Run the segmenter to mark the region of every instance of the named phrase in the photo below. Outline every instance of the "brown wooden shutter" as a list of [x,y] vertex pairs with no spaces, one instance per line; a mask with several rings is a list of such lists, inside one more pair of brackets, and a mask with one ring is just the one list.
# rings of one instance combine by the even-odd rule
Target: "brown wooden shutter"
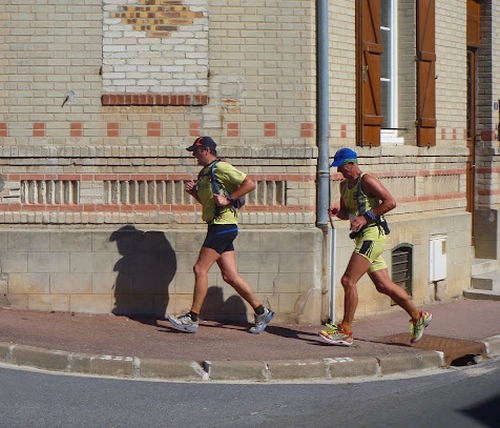
[[368,146],[380,146],[380,132],[383,121],[381,109],[381,90],[380,86],[381,68],[381,55],[383,51],[380,26],[381,20],[381,0],[358,0],[356,4],[357,52],[357,119],[358,123],[357,130],[357,138],[358,144]]
[[436,143],[436,127],[437,123],[436,118],[435,81],[435,63],[436,59],[435,48],[435,0],[417,0],[416,4],[417,8],[416,15],[417,37],[417,119],[417,144],[420,146],[434,146]]
[[478,48],[480,45],[480,3],[476,0],[467,0],[467,43],[468,47]]

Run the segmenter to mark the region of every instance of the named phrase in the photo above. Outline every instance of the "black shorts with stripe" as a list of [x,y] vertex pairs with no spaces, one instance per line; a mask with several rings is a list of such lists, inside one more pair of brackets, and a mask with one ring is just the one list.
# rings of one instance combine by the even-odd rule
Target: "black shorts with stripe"
[[202,247],[210,248],[214,250],[219,254],[229,251],[234,251],[233,241],[237,237],[238,233],[238,226],[235,224],[213,224],[208,226],[208,231],[204,242]]

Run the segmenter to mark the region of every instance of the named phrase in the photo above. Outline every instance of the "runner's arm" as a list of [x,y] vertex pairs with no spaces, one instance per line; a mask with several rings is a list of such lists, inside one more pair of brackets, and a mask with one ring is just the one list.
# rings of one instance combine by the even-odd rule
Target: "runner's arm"
[[376,216],[380,216],[390,211],[396,207],[396,201],[389,191],[383,185],[379,180],[372,176],[367,173],[363,178],[363,190],[368,196],[377,198],[382,202],[377,207],[372,210]]
[[224,206],[231,204],[233,199],[235,200],[241,197],[254,190],[256,187],[256,183],[247,176],[246,176],[243,181],[235,191],[230,195],[230,199],[222,195],[214,195],[215,200],[217,205]]

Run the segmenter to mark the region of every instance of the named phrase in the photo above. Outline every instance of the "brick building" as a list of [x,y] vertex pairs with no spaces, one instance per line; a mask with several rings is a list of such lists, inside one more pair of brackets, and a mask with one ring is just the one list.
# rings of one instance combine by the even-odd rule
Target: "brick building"
[[[344,146],[356,148],[363,169],[377,175],[396,197],[399,207],[387,217],[392,229],[385,256],[394,277],[419,304],[459,296],[470,284],[475,242],[480,257],[497,260],[498,155],[497,128],[498,118],[496,62],[492,23],[500,17],[498,1],[424,0],[255,1],[239,0],[92,0],[59,2],[6,0],[0,7],[0,289],[3,306],[41,310],[134,314],[178,313],[190,307],[193,278],[191,269],[205,233],[197,203],[183,191],[184,182],[196,176],[198,168],[186,149],[198,135],[210,135],[218,142],[220,155],[249,174],[258,184],[241,213],[241,233],[236,243],[240,270],[281,321],[318,322],[341,314],[342,292],[338,279],[353,251],[346,224],[335,221],[332,228],[317,225],[318,139],[317,68],[320,43],[328,54],[328,151]],[[213,269],[204,317],[217,314],[234,319],[247,317],[247,309]],[[378,294],[366,277],[360,283],[359,317],[392,309],[390,300]],[[331,198],[337,199],[340,176],[332,171]],[[317,14],[328,12],[327,28],[317,28]]]

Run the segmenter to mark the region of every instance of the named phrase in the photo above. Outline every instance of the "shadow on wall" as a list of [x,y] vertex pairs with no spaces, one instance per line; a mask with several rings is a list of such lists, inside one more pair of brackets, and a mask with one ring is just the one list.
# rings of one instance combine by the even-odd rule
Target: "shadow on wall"
[[224,301],[223,290],[220,286],[213,286],[208,289],[207,296],[202,307],[200,315],[201,319],[209,321],[216,321],[221,323],[225,323],[229,322],[234,323],[248,323],[247,310],[247,306],[241,297],[237,295],[233,295]]
[[116,242],[117,248],[122,257],[114,266],[114,271],[118,272],[114,286],[115,302],[112,313],[118,315],[126,315],[132,318],[152,317],[164,319],[169,300],[169,286],[177,271],[177,262],[175,252],[162,231],[142,231],[137,229],[132,225],[127,225],[112,233],[109,238],[111,242]]

